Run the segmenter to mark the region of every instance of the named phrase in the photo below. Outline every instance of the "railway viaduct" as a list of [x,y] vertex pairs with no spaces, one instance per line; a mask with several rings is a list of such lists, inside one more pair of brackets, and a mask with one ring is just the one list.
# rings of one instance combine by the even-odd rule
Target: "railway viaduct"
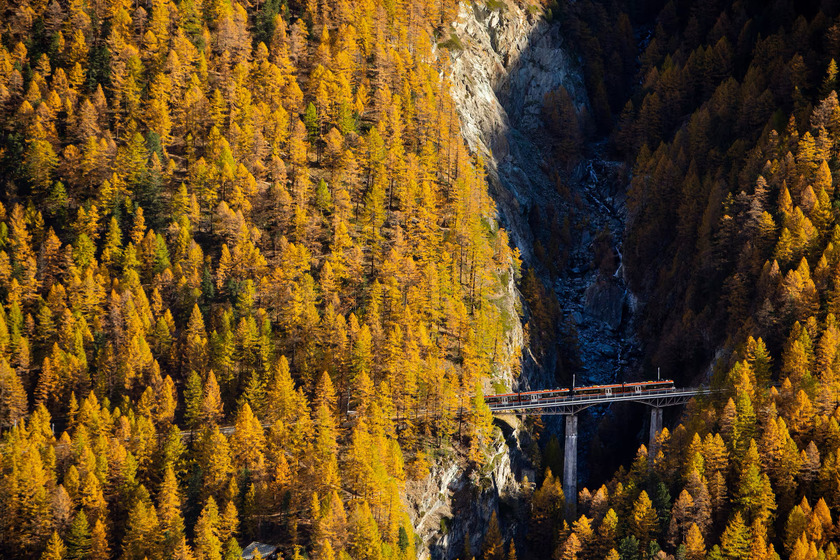
[[[559,396],[542,396],[538,394],[525,399],[508,399],[508,403],[500,399],[487,403],[492,413],[511,413],[521,415],[565,415],[565,439],[563,485],[567,519],[576,519],[577,487],[577,415],[584,410],[596,405],[620,402],[638,402],[650,407],[649,452],[655,457],[656,436],[662,429],[662,411],[663,407],[683,405],[696,396],[711,395],[714,391],[706,387],[677,388],[672,386],[667,388],[646,389],[643,384],[625,383],[627,391],[615,394],[566,394]],[[575,393],[587,393],[588,387],[577,387]]]

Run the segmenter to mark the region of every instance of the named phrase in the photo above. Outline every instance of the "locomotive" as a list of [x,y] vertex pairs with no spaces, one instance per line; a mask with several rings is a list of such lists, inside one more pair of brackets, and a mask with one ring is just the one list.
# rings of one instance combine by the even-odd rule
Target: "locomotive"
[[485,397],[486,404],[491,407],[509,407],[519,405],[529,405],[553,401],[585,396],[616,396],[668,391],[674,390],[674,380],[658,380],[656,381],[648,381],[632,382],[581,387],[564,388],[493,395]]

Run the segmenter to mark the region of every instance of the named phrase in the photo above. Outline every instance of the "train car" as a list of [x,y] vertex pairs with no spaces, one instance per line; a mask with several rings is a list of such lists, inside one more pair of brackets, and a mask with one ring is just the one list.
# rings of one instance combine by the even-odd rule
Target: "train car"
[[660,392],[671,391],[675,389],[673,380],[659,380],[655,381],[643,381],[580,387],[553,389],[494,395],[485,397],[485,402],[492,407],[502,407],[523,406],[559,398],[605,396],[639,395],[654,392]]
[[617,395],[640,394],[656,391],[667,391],[675,389],[673,380],[658,380],[652,381],[626,382],[619,384],[613,384],[594,387],[586,389],[597,389],[596,393],[610,396]]
[[511,393],[493,395],[485,397],[485,401],[488,406],[511,406],[532,404],[543,400],[567,396],[569,392],[569,388],[563,388],[559,389],[553,389],[534,391]]

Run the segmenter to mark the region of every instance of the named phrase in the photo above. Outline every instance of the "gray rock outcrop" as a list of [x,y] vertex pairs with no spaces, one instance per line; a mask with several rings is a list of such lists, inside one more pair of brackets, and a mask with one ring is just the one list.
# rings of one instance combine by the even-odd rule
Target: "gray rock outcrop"
[[[488,4],[481,0],[461,5],[453,30],[455,40],[447,42],[450,62],[445,71],[451,82],[451,94],[461,122],[461,133],[473,152],[483,156],[490,190],[497,207],[499,221],[521,253],[524,266],[540,267],[534,252],[535,238],[543,233],[532,231],[531,214],[551,207],[569,219],[568,262],[558,277],[540,271],[544,283],[555,291],[570,327],[576,334],[581,363],[577,384],[609,382],[626,364],[635,347],[631,323],[636,301],[623,284],[620,242],[624,226],[624,193],[620,165],[600,158],[600,146],[588,144],[587,157],[576,168],[563,170],[563,180],[571,193],[560,195],[549,158],[551,139],[541,125],[544,96],[564,86],[580,114],[589,106],[579,64],[565,47],[559,24],[547,22],[536,7],[518,0],[494,0]],[[522,536],[527,517],[524,480],[534,481],[535,471],[523,450],[531,446],[530,435],[513,420],[512,425],[499,421],[493,457],[486,472],[464,472],[465,463],[454,457],[438,461],[427,480],[409,483],[408,500],[415,528],[423,543],[421,558],[452,560],[460,555],[468,537],[473,554],[478,554],[492,512],[504,511],[501,528],[508,538],[518,531]],[[522,307],[511,273],[497,303],[512,324],[506,345],[507,352],[523,349],[522,373],[515,385],[518,390],[555,387],[556,348],[540,349],[540,359],[526,347],[517,310]],[[611,239],[614,267],[596,262],[595,247]],[[494,378],[514,387],[513,371],[505,369],[494,372]],[[592,435],[598,420],[592,416],[581,422],[580,433]],[[580,456],[579,473],[585,472],[585,459]],[[548,430],[558,430],[549,420],[545,419]]]
[[533,258],[533,236],[527,224],[527,209],[546,200],[542,193],[553,191],[535,134],[540,126],[540,116],[545,95],[563,85],[581,109],[587,102],[582,79],[574,62],[564,49],[558,26],[547,23],[535,7],[513,0],[495,10],[482,3],[462,4],[459,16],[453,27],[455,35],[463,46],[463,50],[451,49],[451,93],[460,117],[462,135],[472,150],[482,156],[486,163],[490,188],[499,208],[501,221],[527,262]]

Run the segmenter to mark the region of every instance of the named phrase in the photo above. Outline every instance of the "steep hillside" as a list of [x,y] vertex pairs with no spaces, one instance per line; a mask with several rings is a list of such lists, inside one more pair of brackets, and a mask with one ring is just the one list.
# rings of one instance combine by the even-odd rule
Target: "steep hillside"
[[427,480],[430,467],[456,463],[472,485],[492,470],[495,433],[481,395],[493,375],[510,380],[519,360],[512,286],[519,266],[486,190],[483,167],[467,150],[434,46],[458,12],[454,2],[397,2],[69,1],[0,2],[0,260],[0,504],[0,555],[6,558],[193,558],[234,558],[251,539],[274,541],[289,558],[413,558],[426,545],[415,536],[405,492],[406,482]]
[[[557,481],[547,475],[532,499],[531,538],[546,544],[542,552],[564,558],[673,558],[708,559],[837,558],[838,424],[837,244],[840,240],[836,191],[838,101],[836,57],[840,54],[838,6],[833,4],[667,2],[651,24],[642,17],[637,34],[643,38],[638,87],[633,90],[611,139],[633,165],[624,256],[626,276],[643,301],[639,314],[649,363],[681,381],[710,381],[721,393],[692,403],[672,429],[663,430],[654,453],[641,446],[634,462],[598,489],[584,489],[577,498],[582,516],[572,524],[550,516],[559,491]],[[583,15],[594,3],[567,3],[561,12]],[[601,40],[596,26],[580,35]]]

